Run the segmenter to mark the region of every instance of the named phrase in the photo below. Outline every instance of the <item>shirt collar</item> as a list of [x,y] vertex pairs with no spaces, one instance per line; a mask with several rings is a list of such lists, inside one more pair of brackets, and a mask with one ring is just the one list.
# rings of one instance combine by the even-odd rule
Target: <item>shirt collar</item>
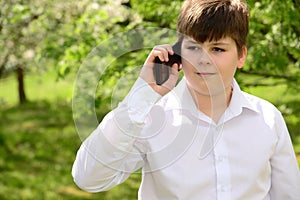
[[[172,100],[167,103],[169,104],[164,104],[167,106],[166,109],[178,109],[188,111],[197,116],[201,115],[205,115],[202,113],[198,111],[200,110],[198,110],[187,86],[185,77],[182,78],[182,79],[177,85],[170,93],[169,96],[170,94]],[[243,110],[243,108],[245,108],[254,111],[254,112],[258,112],[257,108],[256,107],[246,96],[244,92],[242,92],[238,84],[234,78],[233,80],[233,92],[229,106],[226,112],[230,112],[235,116],[239,115]]]
[[233,114],[237,115],[241,113],[244,107],[245,108],[251,110],[255,112],[259,112],[253,102],[248,99],[246,93],[242,91],[241,90],[236,80],[234,78],[233,81],[233,91],[230,103],[228,108]]

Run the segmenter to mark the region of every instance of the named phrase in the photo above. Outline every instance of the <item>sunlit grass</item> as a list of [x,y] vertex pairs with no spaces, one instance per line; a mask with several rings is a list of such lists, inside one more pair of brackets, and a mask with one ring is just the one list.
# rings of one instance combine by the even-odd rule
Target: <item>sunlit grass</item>
[[[66,77],[66,79],[58,79],[55,69],[51,71],[36,73],[31,73],[29,72],[25,73],[25,79],[24,83],[25,87],[26,95],[29,101],[39,101],[44,100],[53,102],[62,100],[70,102],[72,97],[73,85],[74,82],[73,77]],[[0,108],[4,106],[12,106],[18,104],[18,96],[17,89],[18,87],[16,77],[12,75],[0,80]]]

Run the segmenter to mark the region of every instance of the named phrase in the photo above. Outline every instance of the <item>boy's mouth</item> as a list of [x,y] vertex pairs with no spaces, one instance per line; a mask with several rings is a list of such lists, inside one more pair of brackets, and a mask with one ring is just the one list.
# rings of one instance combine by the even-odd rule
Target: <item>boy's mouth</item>
[[215,75],[217,73],[205,72],[196,72],[197,75],[203,77],[207,77]]

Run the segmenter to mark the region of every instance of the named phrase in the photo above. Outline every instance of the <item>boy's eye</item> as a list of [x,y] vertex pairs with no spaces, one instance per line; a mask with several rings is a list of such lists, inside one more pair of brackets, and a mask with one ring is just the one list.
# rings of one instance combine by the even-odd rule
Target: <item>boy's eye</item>
[[199,49],[199,47],[195,46],[188,46],[187,49],[190,50],[194,51]]
[[217,52],[224,52],[225,50],[221,48],[217,47],[214,47],[212,50],[212,51]]

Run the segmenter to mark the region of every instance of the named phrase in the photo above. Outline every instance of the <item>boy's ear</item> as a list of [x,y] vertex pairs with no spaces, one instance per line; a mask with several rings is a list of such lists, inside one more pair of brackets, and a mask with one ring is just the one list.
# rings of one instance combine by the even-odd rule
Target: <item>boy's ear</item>
[[241,68],[242,68],[246,60],[247,54],[247,50],[246,46],[243,46],[242,49],[242,55],[239,57],[238,66],[236,67]]

